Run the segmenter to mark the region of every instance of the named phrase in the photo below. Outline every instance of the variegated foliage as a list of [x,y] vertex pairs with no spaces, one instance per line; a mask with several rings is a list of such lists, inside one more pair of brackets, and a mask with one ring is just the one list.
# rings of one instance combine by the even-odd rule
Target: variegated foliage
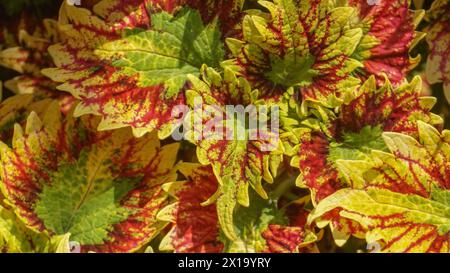
[[445,0],[434,1],[429,11],[428,9],[426,18],[430,23],[426,30],[428,34],[426,39],[430,48],[430,50],[426,66],[426,76],[428,81],[432,84],[439,83],[443,83],[444,94],[449,102],[450,100],[450,29],[450,1]]
[[[369,156],[370,160],[363,161],[357,160],[342,160],[337,164],[346,181],[351,184],[351,188],[342,189],[321,201],[308,220],[313,221],[325,213],[337,208],[339,212],[339,216],[358,223],[365,232],[365,237],[368,243],[379,242],[382,246],[382,252],[441,252],[448,253],[450,249],[450,211],[449,204],[450,144],[449,131],[445,130],[441,133],[431,126],[419,121],[418,126],[419,140],[405,134],[393,132],[385,132],[382,136],[389,151],[373,150]],[[318,224],[323,226],[325,221]]]
[[100,252],[126,252],[141,248],[156,235],[166,225],[156,220],[156,214],[166,203],[167,196],[161,188],[162,184],[176,179],[173,169],[179,144],[161,146],[155,133],[139,139],[134,138],[128,128],[102,133],[96,132],[97,118],[86,118],[75,120],[69,116],[65,118],[61,115],[58,102],[53,102],[41,119],[33,111],[28,117],[25,127],[15,124],[11,147],[1,143],[1,189],[7,204],[30,231],[51,236],[70,234],[70,240],[79,243],[83,252],[91,251]]
[[305,253],[335,250],[366,251],[360,247],[378,245],[381,252],[450,252],[450,131],[444,129],[448,122],[433,107],[443,105],[423,89],[422,74],[428,84],[443,84],[444,93],[449,97],[449,0],[435,0],[430,8],[424,1],[387,0],[86,0],[78,7],[63,1],[56,20],[22,16],[0,26],[0,65],[13,76],[1,77],[0,91],[4,91],[0,106],[0,252],[207,252]]

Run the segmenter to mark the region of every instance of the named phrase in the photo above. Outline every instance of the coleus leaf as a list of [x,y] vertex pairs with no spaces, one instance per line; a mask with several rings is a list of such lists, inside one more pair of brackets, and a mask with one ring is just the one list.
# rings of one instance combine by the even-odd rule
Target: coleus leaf
[[450,12],[450,2],[445,0],[433,1],[432,7],[428,10],[426,19],[430,22],[430,26],[427,27],[427,34],[426,39],[430,48],[430,52],[428,58],[426,66],[426,76],[429,83],[432,84],[443,82],[444,92],[448,102],[450,99],[450,30],[450,16],[448,15]]
[[365,66],[357,69],[357,73],[365,80],[371,75],[376,75],[379,84],[382,85],[384,81],[385,74],[394,85],[400,84],[409,71],[419,64],[420,60],[420,55],[412,58],[409,54],[416,44],[425,37],[425,33],[414,31],[424,15],[424,10],[409,10],[411,0],[388,0],[384,1],[348,0],[347,5],[357,8],[357,18],[354,23],[363,30],[363,36],[352,57],[362,62]]
[[362,160],[370,158],[371,151],[375,149],[387,151],[387,147],[382,137],[382,133],[386,131],[398,132],[418,137],[417,122],[419,120],[437,125],[442,124],[442,119],[430,111],[436,101],[434,97],[420,97],[421,81],[419,77],[414,78],[410,83],[406,83],[398,87],[393,88],[388,81],[384,86],[377,88],[375,78],[371,77],[360,87],[356,96],[340,108],[338,116],[327,118],[326,125],[302,133],[299,137],[300,143],[297,148],[297,155],[293,157],[291,165],[300,169],[300,174],[297,180],[297,185],[311,189],[314,203],[335,192],[338,188],[348,186],[340,180],[340,175],[336,165],[339,160]]
[[[282,159],[281,145],[274,128],[261,126],[257,132],[246,124],[245,119],[256,119],[254,111],[250,111],[248,116],[244,113],[244,121],[240,120],[238,115],[233,114],[229,111],[234,111],[234,106],[241,106],[246,107],[253,104],[257,106],[258,92],[251,90],[249,83],[243,78],[238,78],[230,70],[225,70],[223,77],[215,69],[203,67],[201,80],[194,76],[189,76],[191,85],[187,93],[188,104],[192,109],[186,117],[187,128],[185,137],[197,146],[197,155],[200,163],[206,165],[211,164],[219,182],[218,192],[214,195],[211,201],[217,200],[220,224],[225,233],[230,238],[237,238],[233,228],[233,212],[236,202],[244,206],[249,206],[248,186],[250,185],[262,198],[267,198],[267,194],[262,186],[262,179],[271,183],[276,175],[277,168]],[[228,106],[233,106],[231,110]]]
[[[297,186],[311,190],[313,204],[316,204],[326,197],[343,188],[353,185],[342,179],[345,173],[337,167],[342,160],[370,160],[372,150],[388,151],[388,147],[382,137],[382,133],[386,131],[398,132],[418,137],[417,120],[440,126],[442,122],[441,118],[431,113],[431,109],[436,101],[433,97],[420,97],[421,81],[418,76],[410,82],[394,88],[388,80],[383,87],[378,88],[374,77],[370,77],[359,89],[355,97],[339,109],[338,115],[334,117],[328,110],[320,115],[320,108],[314,108],[315,115],[322,118],[324,125],[301,131],[300,143],[297,147],[297,153],[290,162],[292,166],[299,168],[300,174],[297,180]],[[361,226],[353,221],[340,217],[336,211],[331,211],[322,217],[331,223],[330,227],[336,243],[340,246],[346,242],[350,234],[361,237],[364,232]]]
[[177,95],[185,84],[188,74],[198,74],[203,63],[216,68],[223,58],[224,52],[220,44],[220,31],[215,24],[204,27],[200,15],[197,11],[189,9],[182,9],[175,17],[167,13],[163,12],[151,15],[152,29],[147,31],[137,30],[128,32],[123,39],[102,45],[96,52],[101,58],[111,59],[114,66],[122,68],[124,73],[130,76],[139,74],[138,85],[143,86],[154,86],[160,84],[165,85],[165,98],[171,98]]
[[42,22],[36,14],[24,10],[20,15],[10,18],[6,16],[2,16],[0,23],[1,27],[0,32],[0,49],[18,46],[19,44],[19,34],[23,29],[29,33],[35,33],[40,32]]
[[[358,222],[369,230],[365,236],[369,244],[381,240],[383,244],[382,252],[437,252],[448,253],[450,249],[450,238],[449,234],[450,224],[450,209],[447,201],[427,199],[417,195],[405,195],[382,189],[370,188],[366,190],[343,189],[322,201],[311,216],[312,221],[324,212],[334,208],[343,208],[339,215]],[[449,196],[449,190],[435,193]]]
[[[338,162],[338,166],[343,176],[353,187],[358,188],[364,187],[366,184],[405,194],[414,194],[429,198],[433,188],[450,189],[449,178],[450,171],[449,158],[450,147],[448,137],[448,131],[444,131],[442,135],[432,126],[418,120],[419,141],[412,137],[401,133],[389,132],[383,133],[383,138],[390,153],[379,151],[372,151],[368,161],[364,163],[352,160],[342,160]],[[357,164],[359,171],[352,172],[351,163]]]
[[314,251],[314,243],[318,238],[312,231],[306,227],[306,220],[307,212],[296,208],[295,216],[289,217],[289,221],[285,221],[284,210],[277,209],[275,200],[264,200],[251,191],[250,196],[251,202],[250,207],[238,207],[234,212],[234,227],[238,236],[237,240],[231,241],[221,233],[219,224],[217,207],[215,203],[205,204],[209,197],[217,191],[218,182],[210,166],[203,166],[193,163],[181,163],[178,168],[188,181],[168,183],[162,186],[165,190],[176,198],[177,202],[170,205],[161,210],[157,215],[160,220],[173,222],[173,227],[161,242],[160,250],[182,252],[248,252],[285,252]]
[[223,238],[226,252],[240,252],[250,253],[254,252],[281,253],[307,252],[314,251],[315,247],[314,243],[319,239],[313,230],[306,225],[306,218],[309,213],[301,208],[295,207],[294,214],[289,215],[286,208],[280,209],[277,200],[270,198],[266,201],[252,192],[250,194],[251,203],[249,207],[245,207],[239,206],[234,213],[234,226],[239,239],[232,241],[227,238]]
[[205,22],[213,21],[216,17],[219,19],[220,27],[224,38],[225,37],[232,37],[240,34],[237,32],[239,31],[243,13],[242,11],[245,0],[208,0],[204,1],[194,0],[185,0],[186,4],[195,9],[199,10],[202,17]]
[[56,88],[57,84],[51,80],[45,77],[36,77],[28,75],[21,75],[9,80],[5,82],[5,87],[11,91],[16,94],[37,94],[42,97],[42,96],[55,97],[68,98],[67,94],[66,96],[65,96],[59,92],[56,95]]
[[[45,111],[47,106],[54,99],[59,100],[62,112],[67,113],[74,103],[73,97],[68,95],[64,95],[60,92],[55,92],[57,84],[51,80],[43,76],[41,72],[42,68],[54,66],[47,51],[48,47],[53,43],[63,39],[58,27],[57,22],[51,19],[45,19],[37,25],[30,35],[26,29],[21,29],[18,35],[19,46],[8,48],[0,52],[0,64],[8,68],[15,70],[22,74],[5,82],[5,87],[18,95],[8,99],[1,104],[0,109],[2,133],[1,140],[9,143],[12,135],[12,127],[15,122],[24,125],[26,118],[31,111],[35,111],[39,115]],[[31,95],[21,95],[23,94],[33,94]]]
[[52,253],[71,252],[69,248],[64,248],[65,243],[63,241],[69,234],[58,236],[51,236],[45,232],[37,232],[27,228],[19,218],[9,209],[7,209],[8,205],[4,203],[3,197],[1,197],[0,204],[0,253],[44,253],[42,252]]
[[231,38],[226,40],[234,58],[224,63],[224,66],[229,66],[236,72],[246,78],[254,88],[260,90],[262,96],[274,99],[279,99],[287,88],[294,87],[299,91],[303,99],[319,99],[325,103],[334,105],[349,92],[353,91],[360,81],[351,75],[356,68],[363,65],[351,57],[362,36],[362,30],[351,26],[354,14],[354,9],[350,7],[335,7],[331,1],[315,0],[304,1],[292,0],[276,0],[272,2],[262,1],[258,2],[268,10],[268,14],[261,12],[251,12],[243,19],[243,41]]
[[[131,25],[138,27],[139,26],[148,26],[149,22],[148,14],[146,8],[147,4],[151,3],[151,5],[160,5],[166,3],[169,5],[174,3],[173,1],[155,0],[122,0],[124,1],[116,0],[96,0],[86,7],[97,15],[109,23],[116,23],[118,28],[125,28]],[[60,13],[59,20],[69,24],[70,21],[70,7],[66,5],[62,5]],[[169,7],[165,7],[162,9],[169,12]],[[69,9],[65,8],[69,7]]]
[[[272,253],[318,253],[319,251],[316,243],[321,240],[322,232],[315,233],[314,228],[307,224],[307,218],[310,212],[304,208],[304,205],[292,203],[281,209],[287,219],[287,223],[281,225],[277,224],[269,224],[262,234],[266,244],[263,252]],[[278,207],[280,207],[280,200],[278,200]]]
[[43,117],[47,110],[47,109],[52,102],[57,101],[50,98],[40,98],[31,94],[20,94],[8,98],[0,103],[0,140],[6,143],[10,144],[12,139],[14,128],[14,124],[17,123],[24,126],[27,118],[31,112],[35,112],[39,116]]
[[42,252],[48,249],[49,237],[44,234],[39,234],[26,228],[14,214],[10,211],[1,206],[0,207],[0,253],[15,253],[38,252]]
[[0,57],[0,64],[6,67],[14,70],[22,74],[30,74],[36,76],[41,76],[40,70],[45,67],[51,66],[52,63],[47,54],[47,50],[50,45],[61,40],[62,38],[56,21],[51,19],[45,19],[39,27],[30,35],[26,30],[20,30],[18,37],[21,46],[8,48],[1,52]]
[[[131,126],[136,136],[140,136],[149,131],[158,130],[161,138],[167,137],[178,123],[178,119],[171,116],[172,108],[185,104],[184,89],[188,74],[198,74],[202,64],[218,66],[224,55],[222,36],[218,20],[203,21],[199,11],[190,7],[200,6],[212,16],[210,8],[221,1],[210,1],[208,6],[202,6],[204,2],[189,1],[189,7],[181,8],[186,1],[112,1],[106,0],[95,6],[94,10],[99,16],[91,14],[88,10],[65,6],[64,21],[72,24],[64,27],[69,38],[67,42],[50,47],[50,51],[58,68],[44,70],[44,74],[59,82],[65,82],[58,89],[69,92],[82,101],[75,112],[77,116],[90,113],[104,117],[98,129],[110,129]],[[239,2],[235,1],[237,7]]]
[[237,235],[236,239],[231,240],[226,237],[223,239],[225,242],[226,252],[243,252],[248,253],[257,252],[261,252],[268,249],[266,242],[266,237],[269,243],[275,240],[273,237],[279,238],[270,231],[269,224],[273,225],[274,230],[275,229],[288,223],[282,212],[278,210],[277,203],[270,199],[265,200],[250,191],[249,196],[251,200],[249,207],[238,206],[234,212],[234,221],[233,225]]
[[[205,1],[193,0],[128,0],[124,1],[118,0],[104,0],[93,7],[96,14],[110,22],[118,22],[121,24],[128,24],[124,21],[131,19],[135,22],[144,22],[147,15],[145,8],[149,6],[152,12],[165,11],[169,13],[174,14],[184,7],[189,7],[199,11],[204,22],[211,22],[218,18],[223,36],[228,36],[228,33],[234,31],[239,24],[239,19],[242,15],[242,11],[244,0],[209,0]],[[140,7],[140,11],[136,12],[136,7]]]
[[163,185],[164,190],[176,198],[176,202],[162,209],[157,215],[160,220],[173,222],[173,226],[161,242],[160,246],[160,250],[164,251],[187,252],[197,252],[214,253],[221,252],[223,248],[223,244],[219,239],[220,229],[218,220],[216,204],[202,205],[212,195],[217,191],[218,183],[211,167],[193,163],[182,163],[178,166],[178,170],[188,179],[185,181],[168,183]]
[[300,253],[318,252],[317,248],[313,244],[318,240],[317,235],[303,227],[276,225],[272,224],[267,226],[267,229],[261,234],[266,243],[266,247],[263,252],[272,253],[295,253],[302,252]]
[[47,232],[52,235],[63,235],[71,232],[71,240],[80,243],[82,252],[129,252],[139,249],[152,239],[164,225],[156,220],[156,213],[165,205],[166,195],[159,186],[177,178],[173,169],[179,144],[161,146],[155,134],[149,134],[140,139],[134,138],[129,129],[124,129],[100,133],[95,130],[99,120],[89,117],[77,121],[69,116],[62,119],[58,103],[53,103],[41,121],[35,113],[31,113],[24,130],[19,126],[15,127],[12,149],[2,143],[1,150],[1,189],[7,201],[27,227],[39,232]]
[[299,104],[296,97],[290,88],[283,96],[280,112],[280,138],[284,146],[285,155],[291,157],[296,154],[296,147],[300,142],[299,138],[308,133],[313,129],[319,131],[327,124],[329,118],[335,115],[332,109],[326,107],[322,104],[315,101],[304,101]]
[[[76,116],[92,113],[102,116],[103,120],[98,129],[112,129],[127,126],[132,126],[135,135],[141,136],[146,132],[151,131],[155,128],[160,128],[170,122],[171,107],[176,105],[183,104],[183,97],[178,97],[165,101],[163,94],[164,87],[158,85],[147,87],[139,86],[137,78],[121,73],[121,69],[112,65],[95,54],[95,50],[108,42],[121,39],[121,31],[125,26],[116,27],[112,22],[105,21],[87,10],[70,6],[65,6],[64,21],[70,22],[62,27],[68,41],[50,47],[49,50],[57,67],[43,70],[43,73],[56,82],[64,82],[58,89],[69,92],[82,101],[74,112]],[[129,27],[133,27],[135,21],[131,21]],[[133,9],[141,9],[141,4]]]
[[[419,141],[407,135],[393,132],[384,133],[383,137],[390,152],[372,151],[372,161],[341,160],[338,165],[353,188],[342,189],[321,201],[311,215],[309,220],[313,221],[327,212],[337,209],[340,216],[358,223],[367,231],[365,236],[369,244],[379,240],[383,245],[382,251],[389,252],[448,252],[450,247],[450,209],[449,204],[450,145],[449,131],[445,131],[441,134],[431,125],[418,121]],[[324,226],[328,222],[319,220],[319,225]]]
[[20,30],[18,38],[21,46],[11,47],[0,52],[0,65],[19,72],[21,75],[5,82],[5,86],[16,94],[31,93],[37,93],[40,95],[50,95],[57,96],[53,94],[56,89],[57,84],[41,74],[41,69],[54,66],[47,51],[50,45],[63,39],[58,29],[57,21],[50,19],[45,19],[36,30],[31,35],[25,30]]

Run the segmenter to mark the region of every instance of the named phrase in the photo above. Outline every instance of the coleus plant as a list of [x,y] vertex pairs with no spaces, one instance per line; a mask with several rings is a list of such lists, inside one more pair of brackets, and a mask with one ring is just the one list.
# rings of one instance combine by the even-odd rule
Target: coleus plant
[[2,164],[9,167],[2,168],[2,192],[18,217],[32,230],[40,233],[60,235],[70,233],[72,238],[81,244],[81,251],[103,251],[107,252],[128,251],[138,249],[155,236],[158,230],[164,227],[165,223],[156,221],[156,213],[165,204],[167,197],[160,186],[165,182],[177,179],[173,167],[176,158],[172,156],[178,149],[178,143],[161,146],[156,134],[149,134],[142,138],[134,138],[128,128],[105,132],[97,132],[98,119],[88,117],[78,120],[73,120],[71,112],[65,119],[60,112],[60,107],[57,101],[49,106],[41,120],[34,111],[27,118],[25,130],[19,125],[15,126],[12,147],[2,144]]
[[449,55],[450,33],[449,29],[450,23],[450,18],[449,14],[450,10],[450,3],[447,1],[434,1],[425,18],[431,23],[425,28],[429,34],[427,37],[427,41],[430,48],[430,51],[426,67],[426,75],[429,82],[433,84],[434,83],[443,82],[444,93],[448,101],[450,101],[450,67],[448,53]]
[[[441,82],[448,94],[448,1],[436,0],[427,12],[405,0],[283,0],[261,1],[239,0],[100,0],[74,6],[63,0],[57,19],[45,19],[32,30],[24,29],[1,40],[0,65],[19,73],[5,80],[5,97],[0,106],[0,252],[326,252],[341,247],[347,251],[366,251],[365,245],[377,244],[381,252],[450,252],[450,139],[444,119],[435,113],[436,97],[424,95],[420,70],[426,60],[426,80],[431,84]],[[416,45],[428,42],[429,49],[421,52]],[[261,122],[255,128],[250,123],[254,118]],[[424,27],[416,30],[425,15]],[[260,109],[266,109],[266,116],[260,115]]]

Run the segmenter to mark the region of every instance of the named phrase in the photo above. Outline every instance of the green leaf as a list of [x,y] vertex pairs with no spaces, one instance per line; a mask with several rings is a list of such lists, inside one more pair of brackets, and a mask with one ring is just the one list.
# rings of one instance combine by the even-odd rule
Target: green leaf
[[179,93],[186,81],[188,74],[199,75],[200,69],[203,64],[213,67],[218,67],[224,56],[224,49],[221,39],[219,24],[215,21],[205,26],[198,11],[186,8],[174,16],[166,12],[156,13],[151,15],[152,28],[150,30],[136,29],[127,31],[124,38],[102,45],[96,52],[100,57],[113,60],[113,65],[122,68],[125,74],[132,75],[139,74],[139,86],[144,87],[164,84],[166,91],[165,97],[169,98]]
[[311,67],[314,63],[314,57],[310,55],[307,55],[303,57],[289,56],[291,55],[286,56],[282,59],[275,55],[271,56],[271,66],[272,70],[266,73],[265,76],[273,82],[279,85],[285,86],[287,88],[294,86],[308,85],[318,73],[311,69]]
[[382,130],[380,126],[372,127],[369,125],[362,128],[360,132],[356,133],[350,132],[344,134],[341,142],[331,142],[329,150],[328,160],[332,162],[343,159],[348,160],[359,160],[368,159],[368,156],[372,150],[376,150],[387,151],[387,147],[382,137]]
[[106,171],[108,159],[102,158],[102,152],[95,148],[91,152],[99,156],[89,157],[88,151],[84,149],[75,163],[65,164],[59,167],[57,172],[53,173],[51,178],[52,184],[44,186],[39,200],[36,204],[35,210],[38,217],[43,221],[45,226],[57,234],[72,233],[71,239],[82,244],[102,244],[108,237],[108,227],[125,220],[132,214],[134,210],[128,210],[120,206],[119,202],[135,185],[142,178],[120,179],[112,180],[100,174]]
[[264,199],[257,195],[254,191],[249,192],[250,203],[249,207],[238,206],[234,213],[234,228],[236,232],[237,238],[233,240],[224,237],[225,247],[226,252],[252,253],[257,252],[282,253],[303,252],[316,251],[314,243],[319,239],[312,228],[306,225],[306,217],[309,212],[302,207],[292,204],[286,207],[280,208],[280,201],[274,198]]
[[287,223],[287,219],[284,218],[283,211],[278,209],[276,205],[277,201],[270,199],[266,200],[257,195],[254,191],[249,192],[250,203],[249,207],[238,206],[233,215],[234,223],[234,227],[237,237],[233,240],[223,239],[226,243],[226,252],[243,252],[247,253],[258,252],[262,252],[266,247],[266,242],[263,236],[263,232],[267,229],[269,224],[278,224],[282,225]]

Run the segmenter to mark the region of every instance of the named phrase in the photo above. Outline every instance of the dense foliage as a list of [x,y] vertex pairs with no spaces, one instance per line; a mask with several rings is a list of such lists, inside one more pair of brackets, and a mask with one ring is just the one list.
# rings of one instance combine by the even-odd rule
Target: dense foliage
[[[446,99],[450,100],[450,1],[362,0],[86,0],[79,1],[22,1],[2,1],[0,16],[0,74],[2,97],[0,111],[0,252],[369,252],[450,252],[450,108]],[[250,111],[242,123],[238,115],[230,114],[230,106],[269,111],[256,132],[249,122],[258,115]]]

